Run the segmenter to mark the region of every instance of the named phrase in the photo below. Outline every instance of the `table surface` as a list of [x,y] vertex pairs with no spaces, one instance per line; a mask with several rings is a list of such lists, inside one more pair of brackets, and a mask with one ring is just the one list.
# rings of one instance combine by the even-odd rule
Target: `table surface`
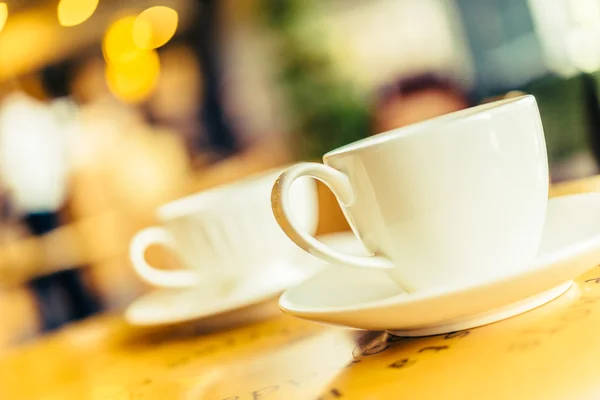
[[[600,399],[600,382],[597,378],[600,352],[600,267],[595,267],[579,278],[569,291],[549,304],[508,320],[471,330],[423,338],[396,338],[381,332],[364,332],[320,325],[283,315],[278,310],[276,300],[208,320],[154,328],[129,326],[119,314],[106,314],[72,325],[60,331],[8,352],[0,360],[0,399],[15,400],[41,399],[92,400],[211,399],[219,400],[292,399],[457,399],[474,398],[497,399]],[[600,178],[595,178],[553,186],[552,196],[600,189]]]

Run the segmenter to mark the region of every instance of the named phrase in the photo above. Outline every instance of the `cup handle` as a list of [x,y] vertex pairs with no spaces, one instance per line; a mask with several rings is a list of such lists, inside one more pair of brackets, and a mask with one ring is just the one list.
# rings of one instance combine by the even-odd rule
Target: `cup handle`
[[140,277],[150,284],[157,286],[178,288],[194,286],[200,283],[199,275],[195,271],[187,270],[163,270],[155,268],[148,264],[145,258],[145,252],[147,248],[154,244],[160,244],[171,250],[175,251],[175,241],[171,234],[165,229],[158,227],[149,227],[137,233],[132,240],[130,246],[130,256],[134,269]]
[[354,193],[349,178],[343,173],[333,168],[323,164],[306,162],[298,164],[285,171],[277,178],[272,191],[271,202],[274,215],[279,225],[287,236],[297,245],[311,254],[329,262],[363,268],[388,269],[393,268],[393,263],[388,259],[377,255],[365,256],[360,256],[341,253],[324,244],[311,235],[299,229],[297,223],[294,218],[290,204],[290,189],[295,180],[305,175],[321,181],[334,193],[340,203],[348,207],[354,202]]

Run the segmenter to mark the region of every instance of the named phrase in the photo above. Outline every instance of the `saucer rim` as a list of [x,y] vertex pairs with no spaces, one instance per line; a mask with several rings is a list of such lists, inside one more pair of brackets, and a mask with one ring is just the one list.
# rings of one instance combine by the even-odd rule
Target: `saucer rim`
[[[299,290],[311,280],[326,272],[323,270],[318,272],[308,279],[293,287],[286,290],[279,298],[279,307],[282,312],[299,317],[317,317],[330,314],[343,314],[392,307],[400,305],[407,306],[429,300],[451,298],[458,296],[470,296],[473,292],[482,291],[500,286],[508,286],[513,285],[517,282],[539,276],[542,272],[555,269],[563,263],[579,255],[592,252],[596,249],[600,253],[600,226],[598,232],[588,238],[565,247],[561,247],[542,257],[537,256],[527,264],[532,266],[524,271],[519,271],[498,279],[466,285],[450,289],[446,288],[430,290],[409,294],[398,289],[398,293],[382,299],[378,299],[350,305],[334,306],[299,306],[288,298],[291,291]],[[566,269],[570,273],[551,274],[553,279],[549,279],[553,284],[540,285],[546,290],[563,282],[573,279],[593,267],[586,264],[582,266],[577,265]],[[600,192],[567,195],[550,198],[548,202],[568,201],[574,198],[595,198],[600,203]],[[345,236],[357,240],[355,235],[351,232],[333,234],[339,237]],[[517,300],[524,297],[511,292],[505,297]],[[353,267],[343,266],[347,268]]]
[[[231,301],[233,294],[226,295],[224,294],[216,295],[215,298],[211,298],[210,301],[218,300],[219,307],[213,307],[202,312],[198,312],[191,316],[192,312],[185,317],[156,318],[152,320],[146,318],[140,319],[133,317],[133,310],[141,304],[148,302],[148,299],[157,293],[162,292],[179,292],[196,289],[200,290],[208,285],[205,283],[180,288],[160,287],[154,287],[153,289],[141,294],[128,304],[125,309],[121,314],[127,323],[135,326],[146,327],[181,323],[211,318],[260,304],[276,298],[281,295],[284,291],[299,283],[307,280],[319,273],[321,269],[313,268],[313,272],[304,265],[305,261],[297,261],[296,256],[291,259],[283,261],[279,263],[279,267],[299,273],[299,277],[280,282],[276,285],[271,285],[275,288],[266,292],[261,292],[257,291],[255,295],[251,295],[241,298],[237,301]],[[237,283],[248,282],[249,278],[245,276]],[[268,268],[265,267],[262,273],[267,273]],[[227,305],[221,306],[226,301]]]
[[[213,309],[200,313],[196,313],[192,316],[172,318],[164,318],[151,320],[147,319],[139,319],[132,316],[132,311],[134,303],[141,302],[152,294],[170,288],[160,288],[142,295],[128,306],[123,315],[127,323],[135,326],[146,327],[175,324],[205,319],[220,316],[232,312],[263,303],[283,292],[284,288],[259,296],[255,296],[250,299],[246,298],[237,302],[229,302],[226,307],[221,307],[217,310]],[[181,289],[192,289],[191,288],[178,288]],[[225,295],[223,300],[226,300]]]

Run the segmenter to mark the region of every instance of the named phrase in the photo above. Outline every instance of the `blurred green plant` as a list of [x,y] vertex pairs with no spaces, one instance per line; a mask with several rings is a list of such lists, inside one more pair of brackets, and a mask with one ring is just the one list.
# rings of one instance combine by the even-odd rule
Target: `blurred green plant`
[[312,2],[304,0],[262,0],[259,7],[261,15],[269,28],[273,31],[281,60],[278,78],[290,108],[294,132],[294,145],[296,156],[302,159],[320,159],[323,154],[330,150],[360,139],[368,135],[369,129],[369,108],[366,100],[351,82],[338,74],[327,50],[322,45],[323,39],[318,32],[303,29],[313,10]]
[[565,160],[576,153],[589,148],[591,133],[587,118],[582,76],[578,75],[567,79],[551,76],[532,82],[522,89],[528,93],[533,94],[536,98],[543,122],[549,161],[551,164]]

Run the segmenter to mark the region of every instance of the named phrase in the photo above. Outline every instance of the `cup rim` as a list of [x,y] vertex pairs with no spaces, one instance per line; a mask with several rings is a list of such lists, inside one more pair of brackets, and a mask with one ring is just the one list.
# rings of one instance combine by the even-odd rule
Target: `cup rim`
[[[278,175],[290,166],[276,167],[261,171],[255,172],[247,176],[200,191],[174,200],[158,207],[156,211],[157,216],[162,220],[171,220],[189,215],[206,209],[213,206],[217,203],[220,207],[223,199],[230,198],[230,196],[223,196],[222,194],[229,191],[236,190],[249,186],[255,182],[268,177]],[[268,186],[272,186],[271,182]]]
[[379,133],[376,135],[367,137],[332,150],[326,153],[323,157],[324,162],[329,158],[356,152],[374,147],[394,140],[400,138],[423,134],[439,132],[435,130],[423,130],[426,128],[442,124],[452,124],[463,123],[481,115],[482,112],[504,107],[518,103],[531,103],[536,104],[536,100],[534,96],[530,94],[526,94],[521,96],[498,100],[470,107],[401,127]]

